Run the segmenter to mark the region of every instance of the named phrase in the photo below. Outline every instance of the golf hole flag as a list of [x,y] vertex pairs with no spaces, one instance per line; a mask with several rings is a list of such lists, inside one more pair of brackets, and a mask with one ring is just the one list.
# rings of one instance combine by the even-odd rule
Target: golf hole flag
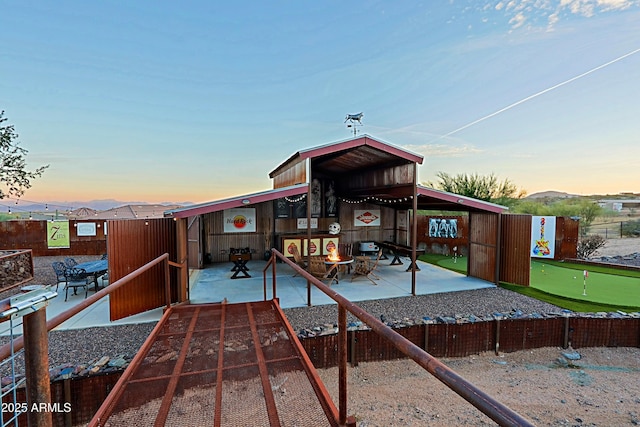
[[583,271],[583,276],[585,279],[588,278],[588,271],[586,270]]

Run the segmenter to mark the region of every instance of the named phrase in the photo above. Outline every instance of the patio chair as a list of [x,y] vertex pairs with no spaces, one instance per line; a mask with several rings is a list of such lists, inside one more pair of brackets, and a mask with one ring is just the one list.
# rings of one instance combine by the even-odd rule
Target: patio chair
[[69,289],[73,289],[74,295],[77,294],[77,288],[85,288],[85,299],[88,295],[89,285],[90,283],[88,275],[84,269],[80,269],[73,267],[66,269],[65,276],[66,280],[65,289],[65,302],[68,298],[68,293]]
[[311,256],[308,271],[309,273],[322,281],[329,280],[326,284],[330,286],[334,281],[338,284],[337,265],[332,263],[330,267],[325,263],[325,256]]
[[64,263],[59,261],[57,261],[52,263],[52,267],[55,273],[56,277],[56,292],[58,291],[58,287],[60,283],[66,283],[66,278],[65,274],[66,268]]
[[[352,257],[353,245],[352,243],[339,243],[338,246],[338,253],[341,258],[348,257]],[[342,265],[340,266],[342,273],[346,269],[346,273],[351,273],[351,264],[345,264],[347,265]]]
[[66,268],[70,268],[75,267],[78,263],[75,259],[71,258],[65,258],[64,262],[64,266],[65,264]]
[[352,273],[351,281],[358,276],[362,276],[368,278],[374,285],[378,285],[377,284],[374,279],[379,280],[380,278],[374,273],[382,256],[382,248],[378,252],[377,257],[373,260],[366,256],[360,256],[356,257],[353,275]]
[[[297,246],[293,245],[291,250],[292,256],[293,254],[294,261],[297,265],[303,269],[307,270],[307,264],[305,260],[303,259],[298,250]],[[294,277],[298,275],[300,273],[296,272],[293,276]]]

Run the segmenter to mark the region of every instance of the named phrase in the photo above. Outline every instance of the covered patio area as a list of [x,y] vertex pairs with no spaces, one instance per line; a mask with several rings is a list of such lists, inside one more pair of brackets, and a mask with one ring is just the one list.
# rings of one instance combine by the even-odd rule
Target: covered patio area
[[[193,270],[190,279],[189,302],[195,304],[217,302],[225,300],[229,303],[258,301],[264,299],[263,272],[267,263],[263,260],[251,260],[247,264],[251,278],[232,279],[231,263],[215,263],[202,270]],[[330,287],[352,302],[411,296],[411,273],[405,270],[411,258],[402,258],[404,265],[390,265],[391,260],[380,260],[375,273],[379,278],[375,285],[365,277],[359,277],[351,281],[351,274],[343,273],[339,283]],[[420,270],[416,274],[416,295],[472,290],[495,287],[493,283],[447,270],[418,260]],[[307,307],[307,281],[298,275],[294,276],[294,272],[291,267],[283,263],[276,263],[276,295],[282,308]],[[336,304],[333,300],[314,286],[311,286],[311,305]],[[266,271],[267,279],[267,299],[273,298],[271,267]]]

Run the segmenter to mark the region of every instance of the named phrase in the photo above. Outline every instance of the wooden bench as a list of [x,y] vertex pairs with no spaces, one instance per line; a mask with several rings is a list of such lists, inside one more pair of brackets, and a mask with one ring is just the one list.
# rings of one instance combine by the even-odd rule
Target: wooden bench
[[[407,256],[411,258],[412,254],[412,249],[410,246],[393,243],[394,242],[385,241],[383,242],[375,242],[380,247],[389,250],[393,256],[393,258],[390,265],[402,265],[403,263],[399,256]],[[412,262],[407,269],[407,271],[411,271],[413,267],[417,271],[421,270],[417,265]],[[420,255],[425,253],[425,249],[420,249],[416,248],[416,257]]]

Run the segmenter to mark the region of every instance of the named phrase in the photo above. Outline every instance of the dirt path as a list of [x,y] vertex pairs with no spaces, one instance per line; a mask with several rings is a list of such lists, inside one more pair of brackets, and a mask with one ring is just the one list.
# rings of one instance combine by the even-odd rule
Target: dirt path
[[[587,348],[578,350],[581,360],[570,361],[562,353],[573,354],[573,350],[563,350],[559,348],[545,348],[534,350],[496,355],[492,353],[442,360],[459,374],[536,425],[545,426],[631,426],[640,424],[640,348]],[[349,368],[348,391],[348,414],[356,416],[359,426],[426,426],[495,425],[495,423],[413,362],[400,360],[394,361],[361,364],[357,367]],[[319,371],[323,381],[337,403],[337,367]]]

